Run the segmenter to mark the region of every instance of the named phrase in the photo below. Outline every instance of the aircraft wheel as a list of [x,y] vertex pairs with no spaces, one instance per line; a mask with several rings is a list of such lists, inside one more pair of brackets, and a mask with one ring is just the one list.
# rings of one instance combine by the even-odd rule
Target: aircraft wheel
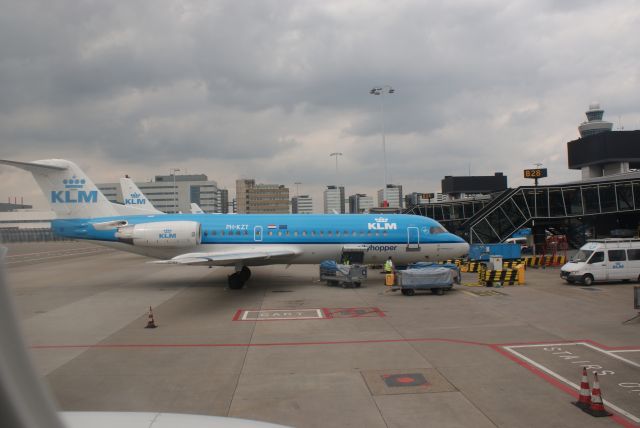
[[239,273],[243,281],[247,281],[251,276],[251,271],[247,266],[243,266],[240,272]]
[[228,276],[228,285],[229,289],[242,289],[244,285],[244,282],[239,272],[237,272],[233,274]]

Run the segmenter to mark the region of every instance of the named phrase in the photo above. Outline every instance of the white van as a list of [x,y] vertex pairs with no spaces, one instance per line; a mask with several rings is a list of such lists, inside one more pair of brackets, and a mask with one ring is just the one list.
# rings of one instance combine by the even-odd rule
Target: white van
[[640,239],[604,239],[600,240],[593,240],[584,245],[572,259],[561,268],[561,277],[570,283],[580,282],[590,286],[594,281],[640,281]]

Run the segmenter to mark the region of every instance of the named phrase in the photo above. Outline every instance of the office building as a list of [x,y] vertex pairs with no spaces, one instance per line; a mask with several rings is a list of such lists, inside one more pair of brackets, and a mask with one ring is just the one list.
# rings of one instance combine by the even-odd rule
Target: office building
[[[154,181],[146,182],[136,182],[136,184],[155,208],[166,213],[175,213],[180,212],[189,213],[191,209],[191,203],[197,203],[205,213],[228,213],[228,206],[223,200],[226,196],[228,200],[228,191],[224,189],[219,189],[217,183],[208,179],[205,174],[172,175],[158,175],[154,177]],[[97,183],[96,185],[109,201],[117,203],[123,203],[122,191],[119,183]]]
[[374,207],[374,201],[372,196],[368,196],[365,194],[361,194],[357,193],[348,197],[349,206],[349,213],[356,214],[369,213],[370,209]]
[[329,185],[323,194],[324,204],[324,213],[336,213],[345,214],[345,190],[343,186]]
[[[386,195],[387,207],[391,208],[402,209],[403,207],[403,194],[402,185],[388,184],[386,186]],[[385,193],[383,189],[379,189],[377,193],[378,199],[378,207],[385,207],[384,200],[385,196],[384,193]]]
[[312,198],[308,195],[298,195],[300,196],[293,197],[291,201],[292,202],[291,206],[292,210],[291,212],[295,214],[313,214],[313,203]]
[[236,181],[236,189],[237,211],[240,214],[244,214],[267,213],[271,214],[276,213],[289,213],[289,190],[285,185],[271,184],[256,184],[254,179],[240,179]]

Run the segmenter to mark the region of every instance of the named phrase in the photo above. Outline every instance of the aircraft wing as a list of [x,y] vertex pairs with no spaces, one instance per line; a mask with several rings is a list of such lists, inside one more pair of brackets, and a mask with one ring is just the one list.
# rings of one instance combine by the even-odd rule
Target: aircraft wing
[[171,259],[149,262],[156,264],[169,264],[190,265],[213,266],[232,266],[237,263],[248,264],[263,264],[263,262],[270,261],[275,264],[285,262],[289,259],[301,253],[299,249],[291,247],[289,248],[280,246],[271,248],[258,247],[243,249],[235,249],[223,251],[202,252],[198,252],[182,254]]

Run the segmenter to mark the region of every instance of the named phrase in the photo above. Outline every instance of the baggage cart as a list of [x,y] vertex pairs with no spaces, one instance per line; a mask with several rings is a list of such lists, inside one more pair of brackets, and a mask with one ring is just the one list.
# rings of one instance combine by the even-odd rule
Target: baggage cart
[[454,283],[460,283],[460,271],[458,267],[452,264],[441,265],[435,264],[429,265],[422,263],[416,267],[408,267],[408,269],[397,272],[397,285],[390,287],[392,291],[401,291],[403,295],[412,296],[418,291],[423,290],[430,290],[432,294],[442,295],[453,288]]
[[363,281],[365,281],[367,277],[367,266],[356,264],[349,264],[345,265],[336,263],[337,262],[331,260],[320,263],[320,281],[326,281],[328,286],[340,286],[344,288],[360,287]]

